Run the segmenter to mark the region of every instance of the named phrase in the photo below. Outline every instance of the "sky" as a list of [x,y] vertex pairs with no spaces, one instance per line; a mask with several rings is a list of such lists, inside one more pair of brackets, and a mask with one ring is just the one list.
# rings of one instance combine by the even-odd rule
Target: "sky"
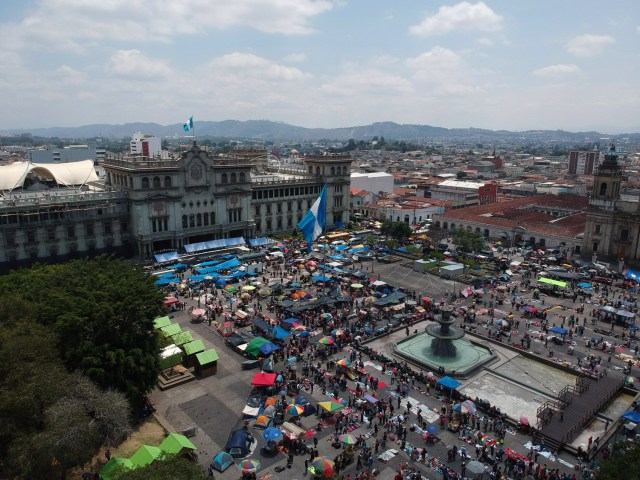
[[73,126],[97,123],[155,122],[162,124],[182,123],[191,115],[197,120],[275,120],[306,127],[345,127],[385,121],[459,128],[470,127],[511,130],[558,129],[615,133],[640,132],[640,2],[636,0],[519,0],[451,1],[419,0],[0,0],[0,129]]

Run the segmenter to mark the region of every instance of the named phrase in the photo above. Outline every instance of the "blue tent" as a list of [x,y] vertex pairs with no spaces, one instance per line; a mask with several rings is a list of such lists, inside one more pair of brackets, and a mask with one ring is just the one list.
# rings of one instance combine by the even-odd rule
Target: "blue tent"
[[318,282],[327,282],[331,280],[333,278],[331,277],[321,275],[317,275],[311,277],[312,280]]
[[568,331],[560,327],[554,326],[550,328],[549,331],[555,333],[562,335],[564,335],[568,334]]
[[631,410],[627,410],[622,416],[622,418],[624,418],[632,422],[636,423],[640,423],[640,412],[638,412]]
[[250,239],[246,242],[248,243],[250,247],[255,247],[267,245],[271,243],[267,238],[262,237],[258,237],[256,238]]
[[436,383],[446,388],[453,389],[455,389],[462,384],[461,383],[450,377],[446,376],[442,378]]
[[211,467],[216,471],[223,472],[232,465],[234,464],[233,458],[229,453],[222,451],[216,455],[213,459],[211,463]]
[[218,278],[220,279],[216,280],[215,285],[218,288],[222,288],[226,286],[227,285],[227,281],[223,278]]
[[275,351],[280,349],[281,348],[271,342],[266,342],[268,343],[263,344],[259,349],[262,354],[267,355],[268,355]]
[[157,285],[167,285],[173,283],[180,283],[180,279],[181,278],[172,276],[170,277],[162,277],[156,280],[155,283]]
[[283,321],[286,323],[297,323],[300,321],[296,318],[291,317]]
[[224,448],[224,450],[234,458],[242,458],[246,456],[250,453],[252,440],[247,431],[241,429],[232,433]]
[[589,283],[585,282],[581,282],[577,284],[577,287],[587,289],[591,289],[592,287],[593,286]]
[[282,339],[290,336],[291,334],[281,327],[279,326],[275,326],[272,333],[276,339]]

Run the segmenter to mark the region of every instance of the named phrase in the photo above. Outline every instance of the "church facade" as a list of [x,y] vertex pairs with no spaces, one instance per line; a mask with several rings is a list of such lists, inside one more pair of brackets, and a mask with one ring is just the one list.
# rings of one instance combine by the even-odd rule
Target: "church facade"
[[621,195],[621,184],[624,179],[623,168],[618,162],[618,156],[613,144],[594,174],[593,189],[589,199],[589,205],[585,225],[583,245],[583,254],[592,258],[635,263],[640,261],[640,204],[636,201],[629,200]]

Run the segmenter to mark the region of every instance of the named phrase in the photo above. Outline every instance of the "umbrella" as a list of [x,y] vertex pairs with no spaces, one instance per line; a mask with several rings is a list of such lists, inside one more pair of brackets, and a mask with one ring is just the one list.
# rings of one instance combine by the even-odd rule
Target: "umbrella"
[[353,283],[355,284],[351,284],[351,287],[355,289],[358,289],[363,288],[363,285],[358,283]]
[[348,445],[354,445],[357,443],[357,439],[354,435],[350,434],[343,434],[338,437],[338,440],[342,443]]
[[351,360],[345,359],[344,358],[336,362],[337,365],[345,367],[349,366],[351,362],[349,361]]
[[238,466],[241,471],[244,472],[256,472],[259,468],[260,470],[261,465],[259,460],[249,458],[241,461]]
[[334,399],[330,401],[319,402],[318,405],[323,408],[327,411],[330,412],[334,412],[344,408],[344,405],[338,401]]
[[283,434],[279,428],[271,427],[266,428],[262,433],[264,439],[268,441],[275,441],[281,438],[282,438]]
[[466,466],[466,470],[475,475],[478,475],[484,473],[485,469],[485,465],[482,463],[476,460],[471,460]]
[[243,291],[252,291],[256,289],[256,287],[251,285],[247,285],[242,288]]
[[505,320],[501,319],[503,320],[500,320],[496,321],[496,325],[499,327],[504,327],[509,326],[509,322]]
[[326,337],[322,337],[319,341],[319,343],[326,345],[332,345],[335,343],[334,338],[325,336]]
[[369,296],[371,297],[366,297],[363,302],[365,303],[363,304],[369,305],[373,304],[376,300],[375,297]]
[[314,459],[311,465],[313,469],[314,474],[322,477],[323,478],[331,478],[334,474],[334,462],[323,457],[318,457]]
[[304,413],[304,407],[303,407],[299,405],[292,404],[287,406],[285,410],[289,415],[294,416],[298,416],[303,413]]
[[535,308],[531,306],[525,306],[523,309],[523,311],[530,313],[534,313],[537,312],[536,308]]
[[321,319],[325,320],[329,320],[333,319],[333,318],[332,314],[328,313],[324,313],[321,315]]
[[452,410],[458,413],[465,414],[469,413],[471,411],[470,410],[466,405],[462,404],[457,404],[453,406]]
[[232,285],[228,285],[223,288],[227,291],[232,292],[233,292],[237,290],[238,289],[234,286]]
[[529,421],[528,417],[524,416],[521,416],[520,419],[520,424],[525,425],[529,425]]
[[475,414],[476,412],[476,407],[473,401],[469,400],[465,400],[460,404],[468,408],[471,413]]
[[433,425],[429,425],[428,427],[427,425],[426,431],[433,434],[437,432],[438,430],[438,428],[437,427]]
[[240,298],[244,301],[247,301],[251,299],[251,295],[247,292],[246,292],[242,294]]

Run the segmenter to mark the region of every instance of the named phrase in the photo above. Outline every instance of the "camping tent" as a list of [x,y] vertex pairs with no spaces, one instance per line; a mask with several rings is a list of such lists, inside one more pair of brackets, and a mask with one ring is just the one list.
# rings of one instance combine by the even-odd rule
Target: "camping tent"
[[252,380],[251,385],[260,387],[261,386],[270,386],[274,385],[277,375],[274,373],[269,373],[261,372],[255,374]]
[[162,455],[162,452],[160,448],[154,446],[142,445],[131,457],[131,461],[134,467],[142,467],[150,464]]
[[159,446],[160,450],[165,453],[172,455],[181,455],[190,451],[196,450],[196,446],[185,436],[177,433],[170,433],[163,441]]
[[219,324],[218,329],[217,329],[220,334],[226,337],[231,336],[234,332],[232,323],[229,321],[224,321]]
[[230,466],[234,463],[233,458],[229,453],[222,451],[216,455],[213,459],[211,463],[211,467],[215,470],[219,472],[224,472]]
[[260,353],[260,347],[266,343],[269,343],[269,341],[262,337],[256,337],[249,342],[245,351],[248,354],[257,357]]
[[270,419],[268,416],[264,415],[259,415],[256,419],[254,423],[254,428],[263,428],[263,429],[268,427],[270,423]]
[[241,429],[232,433],[224,448],[224,450],[234,458],[242,458],[246,456],[250,453],[250,449],[253,438],[249,436],[248,432]]

